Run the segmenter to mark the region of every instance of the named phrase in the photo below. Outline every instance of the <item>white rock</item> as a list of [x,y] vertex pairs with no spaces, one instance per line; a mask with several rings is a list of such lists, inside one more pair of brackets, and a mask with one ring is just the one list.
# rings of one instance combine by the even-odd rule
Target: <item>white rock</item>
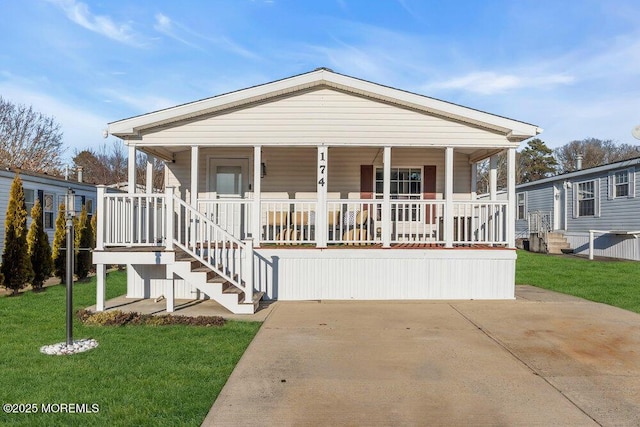
[[40,350],[43,354],[54,355],[66,355],[79,353],[84,352],[97,347],[98,343],[95,339],[82,339],[75,341],[70,345],[68,345],[64,342],[54,344],[41,347]]

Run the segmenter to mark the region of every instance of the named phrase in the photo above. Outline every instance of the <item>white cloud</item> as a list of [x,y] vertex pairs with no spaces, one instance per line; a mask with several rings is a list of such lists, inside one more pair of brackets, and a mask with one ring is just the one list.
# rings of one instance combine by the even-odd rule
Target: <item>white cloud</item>
[[425,90],[442,89],[456,89],[469,91],[485,95],[489,95],[506,92],[511,90],[528,88],[545,89],[551,88],[560,85],[567,85],[571,84],[576,80],[573,76],[565,74],[533,75],[527,75],[501,74],[489,71],[487,72],[474,72],[469,74],[439,82],[432,83],[425,86]]
[[212,44],[224,50],[249,59],[257,59],[259,56],[225,36],[219,37],[212,37],[203,35],[161,13],[157,13],[155,17],[155,21],[154,29],[159,32],[180,42],[186,45],[199,50],[205,50],[203,47],[191,40],[195,38]]
[[105,36],[116,41],[130,45],[140,47],[145,44],[135,32],[131,28],[129,24],[119,24],[113,21],[111,17],[102,15],[93,15],[86,4],[75,0],[48,0],[62,9],[71,21],[89,30]]

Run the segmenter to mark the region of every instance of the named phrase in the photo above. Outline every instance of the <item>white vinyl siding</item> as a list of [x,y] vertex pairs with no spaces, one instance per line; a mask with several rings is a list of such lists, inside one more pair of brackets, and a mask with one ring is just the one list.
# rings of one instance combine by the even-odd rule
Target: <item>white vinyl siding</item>
[[[261,160],[265,164],[267,173],[261,182],[263,192],[288,192],[293,199],[295,192],[317,192],[316,173],[317,149],[313,147],[263,147]],[[369,163],[382,168],[382,156],[380,148],[370,147],[329,147],[328,165],[328,192],[340,192],[342,197],[347,197],[349,192],[358,192],[360,188],[360,165]],[[418,165],[436,165],[436,186],[437,198],[443,198],[445,173],[444,160],[444,150],[428,148],[392,148],[392,165],[399,168],[414,167]],[[253,150],[249,148],[218,148],[204,147],[199,150],[199,177],[198,182],[199,198],[209,198],[207,191],[207,159],[214,157],[221,158],[249,158],[248,177],[250,186],[253,182]],[[175,163],[167,163],[167,185],[177,187],[176,192],[184,199],[189,200],[190,185],[190,151],[183,151],[175,154]],[[471,169],[469,165],[469,157],[463,153],[454,151],[454,191],[457,199],[470,199],[470,192]]]
[[327,145],[380,146],[387,144],[412,145],[446,145],[471,147],[492,146],[508,146],[509,142],[503,135],[424,113],[328,88],[318,88],[305,92],[301,92],[262,104],[250,104],[246,107],[229,112],[217,113],[203,119],[180,124],[143,134],[143,145],[191,146],[196,145],[228,145],[232,146],[273,145],[294,146],[323,144]]

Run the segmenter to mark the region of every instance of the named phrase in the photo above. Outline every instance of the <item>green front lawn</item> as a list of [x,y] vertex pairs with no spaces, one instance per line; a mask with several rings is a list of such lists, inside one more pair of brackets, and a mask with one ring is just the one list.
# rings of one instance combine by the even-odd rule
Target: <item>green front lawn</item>
[[[17,297],[0,297],[0,403],[32,404],[40,410],[38,414],[9,414],[0,411],[0,425],[200,425],[237,362],[260,327],[260,323],[229,321],[224,327],[173,326],[134,326],[112,327],[84,326],[74,316],[74,339],[93,338],[99,342],[99,348],[71,356],[50,356],[39,353],[41,346],[65,341],[65,287],[54,286],[39,294],[27,292]],[[41,404],[97,404],[100,412],[88,414],[43,414]],[[74,305],[76,310],[95,304],[95,279],[85,283],[76,284],[74,288]],[[107,281],[107,299],[126,293],[126,277],[124,272],[110,272]]]
[[560,256],[541,254],[519,250],[516,268],[516,284],[527,284],[607,304],[640,313],[640,262],[635,261],[599,260],[591,261],[587,259],[570,256]]

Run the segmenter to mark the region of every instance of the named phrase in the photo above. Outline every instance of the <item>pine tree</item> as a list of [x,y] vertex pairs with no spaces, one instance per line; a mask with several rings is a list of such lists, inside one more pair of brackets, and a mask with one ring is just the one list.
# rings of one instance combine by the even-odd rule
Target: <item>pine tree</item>
[[76,257],[76,273],[79,279],[83,279],[87,277],[91,267],[91,253],[89,249],[93,247],[93,234],[90,220],[85,205],[83,205],[78,222],[78,227],[76,230],[76,236],[77,242],[76,247],[78,250]]
[[32,222],[27,237],[29,248],[29,253],[34,275],[31,283],[34,291],[39,291],[43,289],[44,282],[50,277],[52,269],[52,256],[51,247],[48,240],[48,235],[44,232],[42,210],[39,200],[37,200],[31,211]]
[[5,222],[5,235],[1,272],[4,277],[4,286],[8,289],[12,289],[14,295],[30,281],[33,275],[30,258],[28,253],[27,238],[27,213],[23,188],[21,180],[17,173],[11,187]]
[[60,203],[55,224],[55,229],[52,256],[53,260],[54,276],[61,278],[61,283],[65,283],[66,275],[66,220],[65,205]]

